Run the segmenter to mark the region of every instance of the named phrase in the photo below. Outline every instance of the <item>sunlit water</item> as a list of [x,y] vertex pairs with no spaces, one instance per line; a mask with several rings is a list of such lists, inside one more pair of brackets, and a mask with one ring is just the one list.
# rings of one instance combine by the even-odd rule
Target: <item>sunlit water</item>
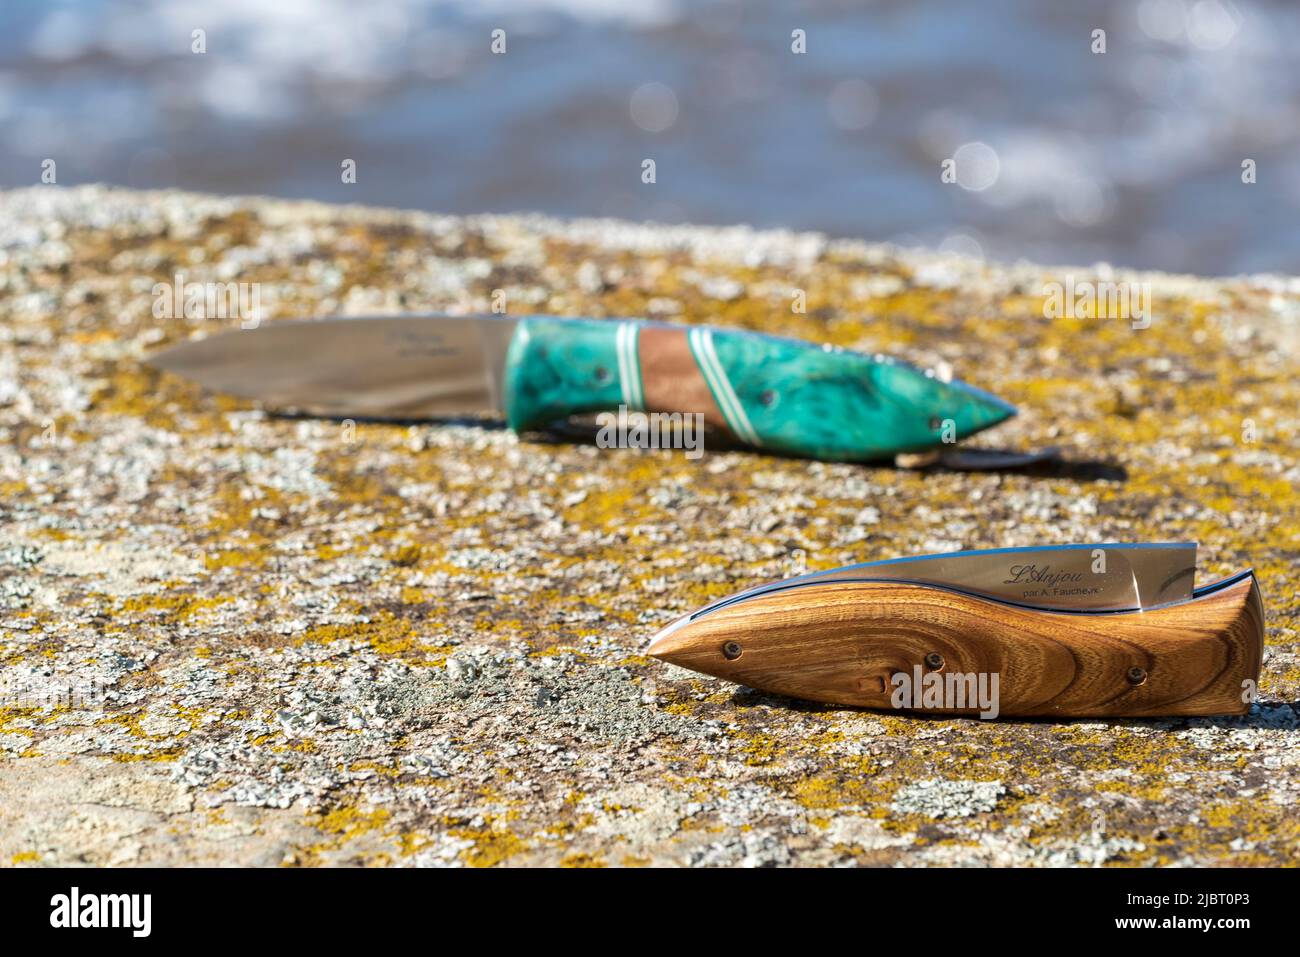
[[[1300,60],[1300,8],[1282,3],[1154,0],[1137,3],[933,2],[814,4],[623,2],[616,0],[488,0],[449,2],[322,0],[75,0],[63,3],[8,0],[0,9],[0,185],[38,183],[43,159],[55,158],[59,183],[95,181],[314,198],[462,212],[527,210],[695,223],[754,223],[1056,263],[1107,262],[1210,274],[1256,271],[1300,272]],[[345,158],[357,161],[357,183],[340,182]],[[505,30],[506,53],[491,53],[492,30]],[[191,53],[193,30],[205,30],[206,54]],[[1092,53],[1094,29],[1106,30],[1106,53]],[[943,162],[956,158],[956,183],[942,182]],[[807,53],[791,51],[795,29],[806,31]],[[1241,182],[1245,159],[1255,160],[1257,183]],[[655,160],[655,184],[641,182],[646,159]]]

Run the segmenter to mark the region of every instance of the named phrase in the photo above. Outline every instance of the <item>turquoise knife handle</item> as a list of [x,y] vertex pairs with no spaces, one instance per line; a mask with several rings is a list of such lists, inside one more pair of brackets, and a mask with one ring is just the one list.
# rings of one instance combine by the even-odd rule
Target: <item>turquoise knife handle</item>
[[635,323],[581,319],[527,317],[520,320],[507,352],[503,398],[508,426],[519,432],[543,429],[574,414],[615,410],[622,404],[639,411],[642,407],[632,389],[640,377],[622,365],[629,348],[623,341]]
[[567,319],[537,316],[521,318],[508,350],[503,398],[508,424],[517,431],[539,430],[575,414],[619,410],[672,413],[702,413],[709,425],[724,427],[742,443],[773,452],[833,461],[871,460],[902,452],[927,450],[965,437],[1015,414],[1013,406],[958,381],[945,382],[904,362],[808,342],[736,330],[624,320]]

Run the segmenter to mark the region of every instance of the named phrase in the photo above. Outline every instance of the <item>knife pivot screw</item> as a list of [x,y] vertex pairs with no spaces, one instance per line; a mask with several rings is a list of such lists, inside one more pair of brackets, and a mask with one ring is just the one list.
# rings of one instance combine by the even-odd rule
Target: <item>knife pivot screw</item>
[[1130,684],[1135,685],[1140,685],[1146,682],[1148,676],[1146,670],[1137,666],[1128,669],[1126,677]]
[[927,667],[932,670],[939,670],[944,666],[945,661],[942,655],[938,653],[929,653],[924,657],[924,662]]
[[734,641],[727,641],[722,646],[722,652],[725,658],[729,660],[735,660],[742,656],[743,650],[740,644]]

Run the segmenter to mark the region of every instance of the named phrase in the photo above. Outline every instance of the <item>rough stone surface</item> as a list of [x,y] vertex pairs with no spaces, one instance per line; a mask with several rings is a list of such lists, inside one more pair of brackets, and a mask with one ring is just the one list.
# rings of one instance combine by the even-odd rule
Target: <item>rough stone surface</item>
[[[0,864],[780,865],[785,864],[1297,864],[1300,853],[1297,447],[1300,282],[1271,276],[1222,280],[978,262],[797,234],[486,216],[475,218],[90,188],[21,190],[0,198]],[[259,282],[266,317],[414,310],[483,311],[501,289],[511,310],[709,320],[898,354],[996,391],[1025,411],[976,444],[1014,448],[1061,445],[1071,466],[1005,474],[822,464],[714,449],[697,463],[676,452],[602,451],[589,442],[519,437],[491,424],[356,424],[276,417],[142,366],[149,351],[238,321],[154,318],[152,286],[181,272],[187,281]],[[797,570],[927,551],[1083,541],[1199,539],[1201,579],[1254,565],[1268,601],[1268,649],[1259,701],[1247,718],[1097,722],[938,720],[820,707],[759,694],[653,662],[641,653],[656,626],[723,593]],[[1146,330],[1114,317],[1043,318],[1044,284],[1068,278],[1149,281],[1154,317]],[[793,289],[806,291],[807,313],[791,313]]]

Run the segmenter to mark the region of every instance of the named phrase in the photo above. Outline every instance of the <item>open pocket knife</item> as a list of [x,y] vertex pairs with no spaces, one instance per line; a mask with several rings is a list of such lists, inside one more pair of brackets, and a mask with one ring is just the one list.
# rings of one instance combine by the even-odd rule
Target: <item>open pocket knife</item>
[[[1170,716],[1243,714],[1255,696],[1263,650],[1264,612],[1258,584],[1251,570],[1194,588],[1196,544],[1101,544],[966,551],[859,564],[795,577],[745,590],[672,622],[656,635],[647,653],[668,662],[768,692],[842,705],[991,716]],[[991,689],[997,698],[992,707],[975,696]]]
[[260,400],[269,408],[357,418],[414,419],[501,413],[514,431],[540,431],[573,415],[608,412],[694,413],[743,444],[774,452],[833,461],[862,461],[941,448],[1014,416],[1016,408],[981,390],[888,357],[738,330],[623,319],[600,320],[552,317],[407,315],[383,317],[277,321],[191,340],[148,358],[151,365],[190,377],[211,389]]

